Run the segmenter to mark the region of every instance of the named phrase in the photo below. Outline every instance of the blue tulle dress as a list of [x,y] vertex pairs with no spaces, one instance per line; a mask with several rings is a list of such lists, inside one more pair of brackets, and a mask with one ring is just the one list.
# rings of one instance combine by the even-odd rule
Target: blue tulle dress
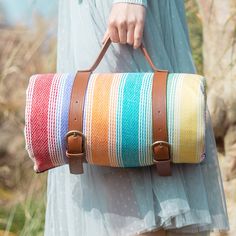
[[[207,109],[206,159],[201,164],[191,165],[186,164],[174,165],[172,171],[172,177],[158,177],[155,166],[138,168],[111,168],[84,164],[84,175],[70,175],[68,165],[49,170],[48,177],[46,218],[45,225],[45,236],[129,236],[136,235],[163,227],[169,231],[169,235],[208,235],[209,230],[224,231],[229,229],[229,225],[221,176],[217,155],[216,146],[209,113]],[[184,4],[182,0],[127,0],[121,1],[113,0],[59,0],[58,55],[58,72],[75,72],[78,68],[87,69],[94,61],[100,51],[102,38],[106,29],[109,13],[113,3],[126,2],[140,4],[147,8],[143,41],[156,66],[162,69],[167,69],[172,72],[195,72],[195,68],[193,63],[186,24]],[[95,72],[114,72],[151,71],[141,52],[128,45],[112,44]]]

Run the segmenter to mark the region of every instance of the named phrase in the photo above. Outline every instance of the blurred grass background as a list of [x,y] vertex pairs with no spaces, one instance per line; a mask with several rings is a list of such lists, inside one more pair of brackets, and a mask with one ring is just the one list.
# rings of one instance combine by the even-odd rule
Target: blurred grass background
[[0,30],[1,39],[0,42],[0,137],[0,235],[43,235],[44,216],[45,212],[46,194],[46,173],[38,175],[33,172],[32,163],[24,149],[24,139],[23,135],[24,123],[25,90],[27,86],[29,76],[33,74],[41,72],[43,73],[55,71],[56,67],[56,34],[53,32],[56,26],[56,21],[50,22],[38,16],[34,18],[34,28],[20,25],[9,25],[4,23],[4,19],[1,19]]
[[[47,172],[39,175],[34,173],[32,163],[24,149],[24,137],[23,139],[24,117],[25,92],[30,74],[52,72],[56,70],[56,34],[50,32],[54,32],[56,25],[56,21],[50,22],[40,17],[34,17],[34,28],[16,24],[14,25],[8,25],[4,20],[4,12],[1,12],[0,23],[0,106],[0,194],[0,236],[15,235],[43,235],[43,230],[45,213],[46,195],[46,184]],[[197,5],[195,1],[186,0],[186,6],[193,56],[199,73],[203,74],[202,43],[203,41],[201,19],[199,18]]]

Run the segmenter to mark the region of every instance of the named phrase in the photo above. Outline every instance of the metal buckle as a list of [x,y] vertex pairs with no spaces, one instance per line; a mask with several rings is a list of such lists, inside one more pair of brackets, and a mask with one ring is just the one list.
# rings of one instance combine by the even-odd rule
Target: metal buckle
[[[163,148],[163,145],[167,147],[168,147],[168,151],[169,153],[170,144],[168,142],[164,141],[156,141],[152,143],[152,149],[155,154],[154,149],[154,148],[157,144],[158,145],[161,147],[159,148]],[[157,160],[153,159],[154,164],[155,163],[162,162],[169,162],[170,160],[170,152],[169,154],[169,158],[167,159]]]
[[[70,130],[72,131],[68,131],[65,136],[65,137],[67,144],[68,147],[68,137],[72,136],[73,135],[74,137],[79,136],[83,137],[82,138],[82,145],[83,149],[84,149],[85,140],[86,138],[84,134],[80,131],[76,130]],[[83,151],[82,153],[69,153],[66,149],[66,155],[68,158],[75,157],[80,157],[84,156],[85,153],[84,150]]]
[[68,131],[65,136],[66,139],[68,139],[68,137],[72,135],[77,136],[81,136],[83,140],[84,139],[85,141],[85,136],[81,131],[75,130],[70,130],[72,131]]

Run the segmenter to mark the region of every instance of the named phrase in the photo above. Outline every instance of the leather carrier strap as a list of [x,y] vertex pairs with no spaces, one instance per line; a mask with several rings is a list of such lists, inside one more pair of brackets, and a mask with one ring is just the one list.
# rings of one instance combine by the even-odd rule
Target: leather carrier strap
[[83,120],[84,100],[88,82],[90,77],[91,71],[78,71],[75,78],[72,89],[71,96],[69,112],[69,116],[68,133],[66,134],[67,144],[68,142],[66,154],[68,158],[70,173],[75,174],[79,174],[83,173],[83,161],[85,161],[85,146],[86,142],[85,137],[83,133]]
[[168,72],[166,71],[158,72],[160,71],[155,71],[154,73],[152,93],[152,112],[153,134],[153,142],[152,147],[154,155],[154,162],[156,166],[159,175],[163,176],[167,176],[171,175],[170,160],[170,146],[168,142],[167,119],[166,102],[167,84]]
[[[89,79],[91,74],[96,68],[102,59],[108,48],[111,43],[109,36],[105,42],[97,58],[92,66],[86,70],[81,70],[77,72],[72,88],[69,112],[69,118],[68,131],[65,138],[67,144],[66,157],[67,155],[71,174],[79,174],[83,173],[83,162],[86,162],[85,153],[86,138],[83,132],[83,113],[85,96]],[[166,115],[166,88],[168,71],[157,69],[154,65],[142,42],[140,49],[154,72],[152,95],[153,133],[153,142],[152,147],[154,159],[153,161],[156,165],[158,174],[162,176],[166,176],[171,175],[170,164],[170,154],[167,134]]]

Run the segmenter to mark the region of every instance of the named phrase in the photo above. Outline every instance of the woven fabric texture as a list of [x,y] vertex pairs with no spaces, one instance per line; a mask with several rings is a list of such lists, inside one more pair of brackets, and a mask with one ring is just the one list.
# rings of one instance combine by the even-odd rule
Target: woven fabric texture
[[[93,73],[90,77],[86,93],[83,117],[83,132],[86,137],[86,157],[88,162],[95,165],[119,167],[136,167],[153,165],[152,141],[152,97],[153,73]],[[30,156],[35,163],[34,168],[36,172],[41,172],[67,163],[65,136],[68,130],[68,119],[70,98],[74,77],[69,74],[44,74],[31,76],[27,92],[25,136],[26,140],[26,148]],[[174,73],[168,75],[167,88],[167,117],[168,139],[171,146],[171,158],[173,163],[200,163],[205,157],[205,116],[206,109],[205,78],[199,75]]]

